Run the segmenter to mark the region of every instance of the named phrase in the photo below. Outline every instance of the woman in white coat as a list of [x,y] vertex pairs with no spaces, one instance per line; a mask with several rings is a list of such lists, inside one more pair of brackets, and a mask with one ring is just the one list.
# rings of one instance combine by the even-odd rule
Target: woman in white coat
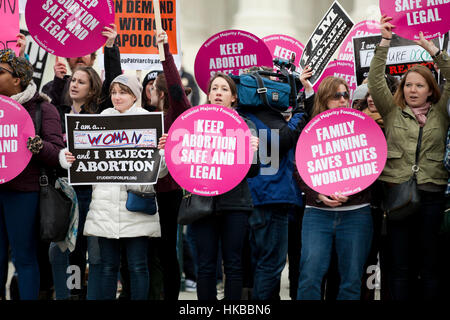
[[[107,300],[114,300],[116,296],[118,275],[120,264],[120,255],[122,246],[126,248],[128,265],[130,276],[131,300],[146,300],[148,296],[149,276],[147,258],[148,237],[160,237],[159,214],[151,215],[126,210],[127,191],[131,190],[143,192],[154,192],[154,185],[125,185],[103,184],[93,186],[92,198],[84,229],[84,236],[99,236],[99,244],[102,263],[102,299]],[[135,102],[141,95],[142,87],[135,76],[120,75],[113,80],[110,89],[111,98],[114,108],[105,109],[101,115],[149,113]],[[163,177],[168,173],[164,155],[164,150],[160,150],[161,160],[159,178]],[[65,156],[69,162],[74,162],[74,157],[69,153]]]

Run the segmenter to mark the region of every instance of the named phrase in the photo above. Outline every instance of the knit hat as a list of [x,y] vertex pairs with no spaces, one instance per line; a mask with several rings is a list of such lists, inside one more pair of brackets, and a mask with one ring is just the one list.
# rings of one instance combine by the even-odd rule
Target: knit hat
[[123,74],[118,76],[112,81],[111,86],[115,83],[120,83],[128,87],[132,92],[134,96],[138,99],[141,97],[142,89],[142,87],[138,80],[136,76],[130,75],[125,75]]
[[144,91],[146,86],[150,81],[151,81],[156,79],[159,74],[163,73],[163,71],[161,70],[154,70],[152,71],[151,71],[145,76],[142,85]]
[[359,86],[358,86],[353,93],[352,99],[353,101],[357,100],[364,99],[368,91],[368,86],[367,84],[363,84]]
[[5,50],[0,50],[0,63],[6,63],[12,67],[13,71],[13,76],[19,78],[20,78],[21,87],[26,88],[32,80],[33,74],[33,67],[29,61],[25,58],[17,57],[14,52],[10,48]]

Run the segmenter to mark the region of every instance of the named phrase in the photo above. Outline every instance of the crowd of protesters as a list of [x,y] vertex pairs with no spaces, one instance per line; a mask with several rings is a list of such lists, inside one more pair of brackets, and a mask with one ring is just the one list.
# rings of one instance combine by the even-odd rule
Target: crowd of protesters
[[[315,92],[307,80],[312,75],[309,66],[304,69],[299,79],[305,90],[299,96],[300,105],[285,114],[268,107],[252,108],[239,107],[236,83],[227,74],[217,73],[209,80],[207,102],[236,110],[254,132],[277,130],[278,135],[252,136],[251,147],[256,159],[246,177],[231,191],[214,197],[214,215],[197,220],[187,227],[185,253],[193,264],[188,281],[200,300],[215,300],[218,296],[217,282],[224,282],[224,299],[280,300],[280,279],[289,255],[290,298],[294,300],[374,300],[374,287],[368,285],[368,268],[375,265],[381,272],[381,300],[439,299],[446,296],[445,287],[448,280],[450,236],[441,230],[450,184],[449,104],[450,82],[440,87],[429,69],[423,66],[414,66],[398,79],[385,74],[387,55],[394,28],[388,16],[382,16],[380,23],[381,41],[376,48],[368,78],[351,97],[348,83],[344,79],[332,76],[323,79]],[[76,242],[73,248],[56,243],[42,243],[38,234],[39,171],[41,166],[57,169],[58,175],[64,177],[75,159],[66,147],[65,114],[143,114],[156,111],[163,113],[165,133],[183,112],[198,104],[196,83],[185,87],[170,50],[166,32],[159,32],[157,42],[163,45],[166,59],[162,63],[162,70],[151,70],[140,83],[137,77],[123,74],[120,62],[120,52],[115,43],[117,28],[113,23],[102,31],[106,39],[104,60],[105,76],[104,82],[92,67],[96,54],[67,59],[72,75],[67,73],[66,64],[57,58],[54,67],[54,79],[39,92],[32,79],[33,67],[24,56],[24,36],[17,38],[22,51],[18,57],[10,50],[0,50],[0,94],[10,97],[24,106],[34,121],[37,107],[42,111],[41,131],[28,139],[27,145],[33,156],[27,167],[13,180],[0,185],[0,299],[6,299],[6,285],[10,260],[14,264],[15,272],[9,295],[25,300],[45,299],[68,300],[115,300],[118,296],[118,280],[122,286],[121,298],[136,300],[164,299],[174,301],[179,299],[183,275],[187,279],[189,266],[180,263],[178,241],[180,227],[176,220],[184,192],[170,174],[165,163],[164,146],[168,135],[163,135],[158,146],[162,161],[156,185],[111,185],[75,186],[79,212]],[[384,132],[388,148],[386,165],[378,180],[368,188],[352,196],[320,194],[307,186],[297,171],[294,158],[296,144],[303,129],[313,117],[327,110],[341,107],[358,109],[374,120]],[[417,185],[421,198],[420,210],[401,221],[386,221],[382,208],[383,198],[391,187],[409,180],[414,164],[419,166],[417,173]],[[150,216],[128,211],[125,206],[128,190],[157,193],[158,213]],[[450,61],[447,52],[438,48],[421,33],[416,43],[430,54],[445,80],[450,76]],[[272,174],[260,174],[270,168],[273,164],[257,160],[258,149],[276,146],[279,166]],[[69,265],[76,265],[81,271],[81,288],[68,289]],[[415,164],[419,132],[422,145]]]

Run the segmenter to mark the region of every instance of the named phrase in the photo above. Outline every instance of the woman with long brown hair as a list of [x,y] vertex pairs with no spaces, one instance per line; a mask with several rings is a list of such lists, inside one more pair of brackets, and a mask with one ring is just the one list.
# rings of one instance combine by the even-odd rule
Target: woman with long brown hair
[[[370,205],[370,194],[368,189],[348,197],[338,194],[333,194],[329,196],[317,193],[302,182],[302,190],[306,195],[306,205],[302,225],[302,246],[300,258],[300,271],[297,300],[321,300],[321,287],[322,281],[329,268],[334,243],[338,259],[338,266],[340,278],[340,284],[337,299],[342,300],[360,300],[361,282],[364,267],[370,248],[373,228]],[[330,76],[325,78],[321,83],[315,96],[313,112],[313,117],[324,111],[336,108],[349,107],[349,87],[344,79]]]
[[[387,163],[379,179],[383,181],[386,194],[395,185],[408,181],[416,173],[417,188],[421,198],[420,209],[400,221],[387,221],[387,229],[389,256],[391,263],[389,273],[390,291],[394,300],[405,300],[413,298],[415,293],[419,299],[434,300],[439,296],[439,276],[438,233],[444,205],[444,195],[448,175],[443,163],[447,130],[449,123],[446,107],[450,92],[450,84],[447,80],[442,94],[430,70],[423,66],[414,66],[405,73],[394,96],[390,92],[384,78],[387,56],[394,27],[390,22],[392,18],[384,15],[381,19],[380,26],[382,40],[375,50],[375,54],[370,67],[368,86],[376,106],[383,119],[388,148]],[[450,79],[450,61],[447,53],[438,49],[432,42],[425,39],[421,32],[416,43],[426,50],[438,65],[444,78]],[[416,163],[416,152],[420,139],[421,143]],[[419,289],[413,294],[413,288]]]

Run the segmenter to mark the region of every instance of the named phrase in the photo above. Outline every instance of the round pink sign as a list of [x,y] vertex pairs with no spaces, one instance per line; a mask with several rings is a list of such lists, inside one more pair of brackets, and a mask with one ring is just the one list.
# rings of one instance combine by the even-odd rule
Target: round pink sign
[[104,26],[114,23],[114,7],[113,0],[44,0],[40,1],[27,1],[25,11],[25,17],[29,32],[35,41],[45,50],[54,55],[67,58],[84,56],[92,53],[104,45],[106,38],[101,33]]
[[20,174],[28,164],[33,154],[27,148],[27,138],[36,136],[33,122],[28,112],[20,104],[8,97],[0,95],[0,184],[10,181]]
[[380,34],[380,26],[378,22],[374,20],[364,20],[355,25],[345,39],[341,45],[338,55],[338,60],[341,60],[350,62],[354,62],[353,37],[359,37],[376,34]]
[[360,111],[348,108],[337,108],[323,112],[312,119],[304,129],[297,144],[296,155],[296,163],[300,176],[309,187],[321,194],[328,195],[340,193],[347,196],[358,193],[368,187],[379,177],[385,166],[387,155],[387,146],[385,138],[381,130],[374,120]]
[[270,35],[263,38],[262,39],[268,48],[271,53],[273,58],[279,58],[287,60],[291,60],[292,53],[295,53],[295,57],[294,64],[297,68],[300,68],[300,59],[304,49],[304,45],[297,40],[289,36],[285,35],[277,34],[273,34],[275,35]]
[[[346,61],[335,60],[330,62],[320,78],[313,87],[316,93],[321,82],[325,77],[329,76],[333,76],[342,78],[346,81],[349,86],[350,91],[349,93],[351,98],[357,86],[356,76],[355,73],[354,64],[350,62]],[[351,99],[349,101],[349,107],[352,103]]]
[[209,81],[212,75],[217,72],[222,72],[226,74],[232,73],[236,75],[241,74],[244,70],[254,66],[266,66],[273,67],[272,56],[269,50],[262,40],[253,34],[240,30],[228,30],[214,35],[203,44],[196,56],[194,68],[196,81],[201,89],[206,93],[208,88]]
[[401,37],[412,40],[419,40],[419,31],[423,31],[425,38],[429,40],[443,35],[449,31],[449,24],[447,20],[450,15],[450,1],[424,0],[380,0],[380,7],[381,13],[394,18],[391,22],[396,27],[392,30]]
[[250,141],[251,133],[246,123],[234,110],[216,105],[209,104],[195,107],[183,112],[172,125],[168,133],[168,138],[165,148],[166,161],[170,174],[180,186],[193,193],[204,196],[213,196],[222,194],[234,188],[244,179],[250,168],[253,158],[253,153],[250,148]]

